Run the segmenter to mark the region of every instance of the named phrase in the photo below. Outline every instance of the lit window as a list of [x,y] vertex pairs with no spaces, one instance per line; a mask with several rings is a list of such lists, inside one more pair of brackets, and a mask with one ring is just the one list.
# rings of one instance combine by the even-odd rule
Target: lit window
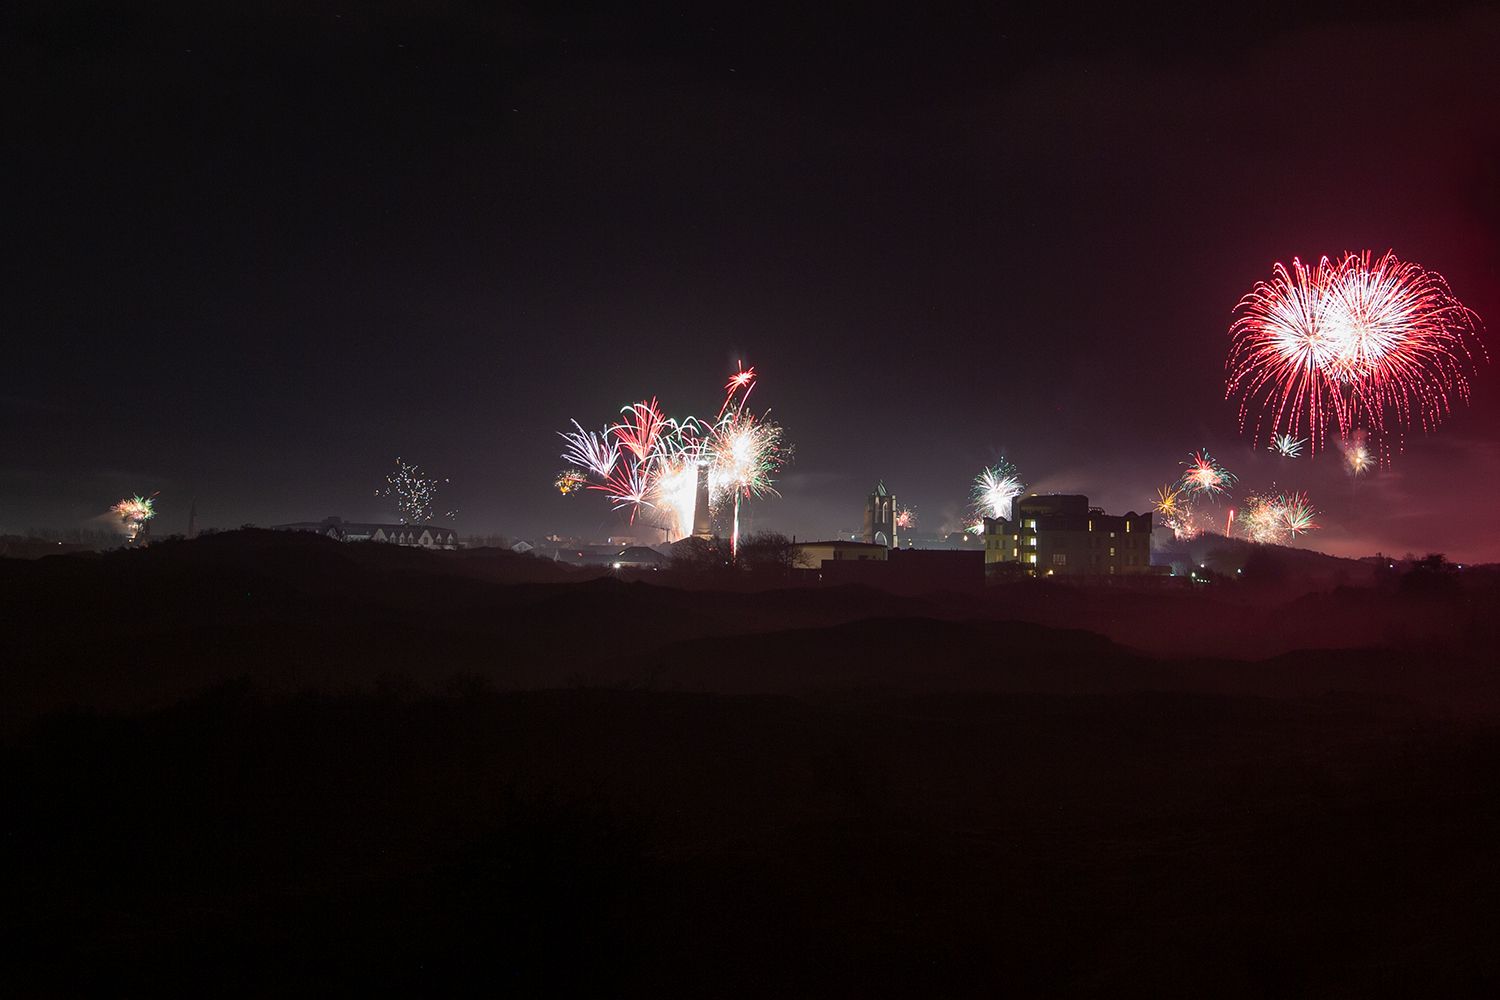
[[1131,523],[1127,520],[1125,524],[1125,530],[1128,534],[1131,531],[1132,527]]
[[1066,554],[1062,553],[1055,553],[1052,559],[1054,566],[1065,566],[1067,559]]
[[1091,518],[1088,522],[1088,531],[1092,532],[1094,530]]
[[1109,552],[1110,557],[1116,557],[1116,550],[1114,547],[1110,547]]

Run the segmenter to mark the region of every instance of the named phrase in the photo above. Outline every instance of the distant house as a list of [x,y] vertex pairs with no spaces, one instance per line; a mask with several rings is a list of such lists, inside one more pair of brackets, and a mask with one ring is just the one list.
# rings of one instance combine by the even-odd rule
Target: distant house
[[387,524],[347,522],[338,517],[328,517],[319,522],[298,522],[273,526],[273,530],[314,532],[344,542],[369,541],[430,549],[454,550],[459,547],[458,534],[453,528],[422,524]]
[[617,550],[612,547],[606,547],[587,545],[576,545],[543,550],[542,557],[559,562],[577,566],[604,566],[610,564]]
[[656,550],[642,546],[629,546],[615,554],[610,565],[615,569],[646,569],[655,570],[660,568],[668,561],[666,556]]

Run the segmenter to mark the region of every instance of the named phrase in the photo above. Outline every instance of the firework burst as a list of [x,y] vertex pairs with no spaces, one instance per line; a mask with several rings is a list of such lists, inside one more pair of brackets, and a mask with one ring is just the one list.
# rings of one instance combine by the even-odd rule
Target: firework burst
[[1345,468],[1352,475],[1358,477],[1370,471],[1376,464],[1377,460],[1368,447],[1364,433],[1358,431],[1340,442],[1340,448],[1343,454]]
[[[450,481],[426,477],[417,465],[406,463],[398,456],[395,470],[386,477],[386,487],[376,491],[376,496],[395,500],[400,524],[419,524],[431,522],[435,517],[434,506],[440,487]],[[456,514],[450,510],[446,515],[450,520]]]
[[685,537],[692,533],[695,515],[700,468],[696,459],[678,458],[661,464],[650,481],[649,502],[668,530],[669,537]]
[[1275,436],[1268,448],[1283,457],[1294,459],[1300,457],[1303,448],[1308,442],[1306,438],[1300,439],[1291,434],[1281,434]]
[[1160,487],[1152,504],[1152,509],[1164,526],[1173,531],[1175,537],[1180,540],[1185,540],[1195,536],[1199,532],[1194,523],[1192,504],[1192,499],[1180,483],[1173,483]]
[[1316,522],[1318,512],[1309,501],[1305,491],[1279,497],[1282,523],[1290,537],[1295,538],[1299,534],[1315,530],[1320,526]]
[[741,501],[768,495],[778,496],[772,477],[785,461],[781,450],[782,432],[780,426],[764,417],[759,418],[740,408],[716,426],[708,447],[710,457],[708,482],[712,506],[716,509],[732,505],[731,552],[737,557]]
[[979,531],[983,532],[983,519],[1004,518],[1008,519],[1013,517],[1013,501],[1024,494],[1026,487],[1014,465],[1003,457],[995,465],[984,468],[976,477],[971,488],[971,500],[974,516],[977,520]]
[[1237,529],[1239,535],[1252,541],[1264,544],[1286,544],[1301,534],[1316,530],[1318,513],[1304,492],[1270,494],[1251,494],[1244,498],[1231,520],[1231,529]]
[[735,395],[742,392],[738,406],[743,408],[754,385],[756,378],[756,373],[754,367],[747,369],[740,363],[739,370],[728,379],[724,388],[725,394],[725,400],[719,412],[720,418],[724,415],[734,402]]
[[1192,453],[1187,461],[1183,463],[1187,468],[1181,477],[1178,484],[1180,488],[1191,496],[1219,496],[1231,489],[1237,481],[1237,477],[1226,469],[1205,450]]
[[[733,512],[732,547],[737,551],[740,506],[745,499],[777,495],[772,478],[786,458],[781,428],[767,417],[750,412],[745,405],[756,380],[755,369],[742,367],[726,382],[724,401],[712,422],[689,417],[679,421],[666,416],[655,398],[623,407],[620,420],[598,433],[585,430],[573,420],[574,431],[560,433],[567,443],[562,457],[577,468],[568,471],[584,488],[604,492],[615,510],[629,510],[632,523],[639,517],[663,530],[669,541],[692,533],[698,506],[700,482],[707,488],[711,513]],[[562,490],[563,476],[559,473],[558,488]]]
[[585,431],[574,419],[574,432],[558,432],[568,442],[563,454],[563,458],[591,474],[603,478],[609,477],[619,459],[619,449],[616,443],[610,439],[608,427],[602,432]]
[[902,506],[894,513],[894,525],[899,531],[908,532],[916,528],[917,522],[917,513],[915,508]]
[[1454,296],[1442,276],[1388,252],[1376,259],[1368,252],[1346,254],[1335,263],[1325,256],[1311,269],[1295,258],[1290,268],[1278,263],[1269,282],[1259,282],[1238,304],[1232,325],[1226,398],[1238,396],[1242,431],[1254,412],[1255,438],[1264,428],[1272,438],[1305,435],[1314,453],[1322,446],[1330,426],[1346,437],[1361,427],[1376,437],[1380,456],[1388,455],[1387,437],[1411,426],[1434,431],[1456,400],[1468,401],[1474,355],[1485,356],[1478,335],[1478,317]]
[[1231,513],[1229,524],[1229,534],[1236,528],[1242,536],[1258,543],[1273,543],[1281,540],[1282,532],[1281,512],[1273,498],[1253,493],[1241,498],[1238,508]]
[[570,496],[582,490],[587,484],[587,477],[580,471],[576,469],[566,469],[558,472],[554,481],[554,487],[562,496]]
[[119,516],[127,534],[127,540],[132,543],[138,539],[147,523],[155,516],[154,501],[155,494],[149,497],[135,496],[130,498],[122,499],[111,508],[112,512]]

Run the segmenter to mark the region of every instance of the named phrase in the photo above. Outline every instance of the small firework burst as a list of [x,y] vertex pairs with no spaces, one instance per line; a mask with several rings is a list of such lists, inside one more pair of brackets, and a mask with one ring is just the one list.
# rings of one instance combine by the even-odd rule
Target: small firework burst
[[[395,470],[386,477],[386,487],[376,491],[376,496],[395,499],[399,521],[405,524],[418,524],[430,522],[435,518],[434,506],[440,486],[447,484],[447,479],[440,480],[424,476],[418,466],[406,463],[398,456]],[[455,512],[449,511],[446,516],[452,518]]]
[[1283,533],[1281,510],[1275,499],[1254,492],[1241,498],[1237,509],[1233,511],[1229,523],[1231,529],[1236,528],[1243,537],[1259,543],[1274,543],[1280,541]]
[[1227,492],[1238,479],[1219,463],[1205,449],[1191,454],[1188,460],[1183,463],[1187,468],[1179,481],[1179,486],[1192,495],[1218,496]]
[[1303,448],[1308,442],[1305,438],[1300,439],[1292,434],[1280,434],[1275,436],[1268,449],[1286,458],[1299,458]]
[[1195,536],[1198,532],[1193,521],[1192,501],[1186,490],[1179,484],[1168,484],[1159,488],[1151,508],[1164,526],[1173,531],[1174,537],[1180,540],[1185,540]]
[[781,427],[773,422],[741,411],[718,426],[709,443],[709,480],[710,494],[716,505],[728,502],[738,496],[751,497],[776,494],[772,477],[781,464],[780,444],[782,435]]
[[917,523],[917,516],[915,508],[902,506],[896,510],[894,517],[894,524],[897,529],[904,532],[913,530]]
[[1025,492],[1026,486],[1014,465],[1003,457],[994,465],[983,469],[975,479],[971,491],[971,499],[974,515],[982,530],[983,518],[1011,518],[1013,514],[1013,501]]
[[558,472],[554,481],[554,487],[562,496],[570,496],[582,490],[587,484],[587,477],[580,471],[576,469],[565,469]]
[[155,494],[149,497],[137,495],[127,499],[122,499],[111,508],[112,512],[119,516],[125,529],[128,541],[133,542],[137,540],[146,524],[155,516],[154,501]]
[[1168,484],[1159,488],[1152,508],[1154,512],[1164,517],[1175,515],[1180,512],[1185,505],[1183,489],[1179,485],[1173,484]]
[[1290,493],[1262,494],[1253,493],[1243,499],[1240,506],[1231,519],[1231,527],[1238,529],[1238,534],[1252,541],[1264,544],[1286,544],[1300,535],[1318,529],[1316,521],[1318,513],[1309,500],[1307,494],[1301,491]]
[[1366,438],[1362,432],[1356,431],[1353,435],[1343,440],[1340,445],[1344,458],[1345,467],[1350,474],[1357,477],[1363,475],[1375,466],[1377,460],[1366,444]]
[[1315,530],[1320,526],[1316,522],[1318,513],[1309,500],[1305,492],[1296,492],[1291,494],[1280,496],[1279,503],[1283,524],[1290,537],[1295,538],[1299,534]]

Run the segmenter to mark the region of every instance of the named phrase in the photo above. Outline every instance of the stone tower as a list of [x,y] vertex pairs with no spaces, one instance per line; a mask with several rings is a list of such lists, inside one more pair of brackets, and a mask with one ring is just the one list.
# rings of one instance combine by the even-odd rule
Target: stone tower
[[695,506],[693,525],[693,537],[701,539],[709,539],[713,537],[713,530],[708,481],[708,471],[705,464],[699,462],[696,473]]
[[868,543],[878,543],[894,548],[898,543],[895,520],[896,502],[895,497],[889,493],[882,480],[867,499],[864,518],[863,540]]

